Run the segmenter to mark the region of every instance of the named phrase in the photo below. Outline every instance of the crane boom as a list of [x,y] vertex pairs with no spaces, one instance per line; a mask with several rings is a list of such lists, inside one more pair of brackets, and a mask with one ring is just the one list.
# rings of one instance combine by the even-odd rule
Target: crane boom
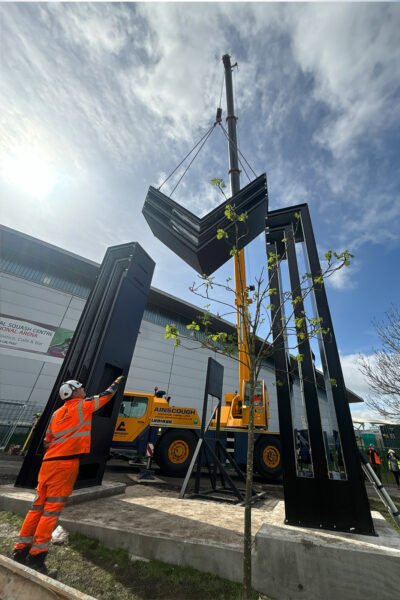
[[[248,344],[242,316],[242,311],[244,304],[247,300],[246,287],[246,279],[244,249],[242,249],[234,257],[235,289],[237,316],[239,364],[239,385],[240,395],[243,395],[244,381],[249,381],[248,352]],[[240,189],[240,172],[239,168],[237,143],[236,124],[237,118],[234,113],[234,104],[232,80],[232,67],[230,57],[227,53],[222,58],[225,70],[225,79],[227,106],[227,117],[229,141],[229,158],[230,168],[229,170],[231,193],[232,198]]]

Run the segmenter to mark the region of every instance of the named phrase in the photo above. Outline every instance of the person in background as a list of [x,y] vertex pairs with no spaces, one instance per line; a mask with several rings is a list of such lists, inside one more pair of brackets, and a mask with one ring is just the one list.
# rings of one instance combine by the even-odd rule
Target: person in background
[[398,488],[400,488],[400,460],[398,456],[394,451],[393,449],[389,449],[388,452],[388,467],[391,472],[392,472],[396,482]]
[[380,481],[381,479],[381,460],[379,455],[376,451],[373,444],[370,444],[368,452],[369,458],[370,463],[375,473],[379,479]]
[[45,453],[38,477],[37,495],[25,519],[12,555],[13,559],[30,567],[44,574],[49,574],[45,562],[54,528],[68,498],[72,492],[79,472],[80,456],[90,453],[92,420],[93,414],[112,399],[123,376],[116,379],[104,393],[87,398],[83,385],[75,380],[70,380],[62,384],[59,391],[61,399],[65,401],[63,405],[53,413],[46,432],[44,442]]

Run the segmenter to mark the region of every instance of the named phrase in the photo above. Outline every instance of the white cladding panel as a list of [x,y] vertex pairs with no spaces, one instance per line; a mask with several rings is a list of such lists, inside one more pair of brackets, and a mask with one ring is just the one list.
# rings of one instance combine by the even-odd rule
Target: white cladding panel
[[44,286],[5,274],[1,274],[0,287],[1,291],[0,304],[0,313],[18,318],[22,320],[30,320],[55,327],[62,327],[74,331],[76,327],[86,301],[70,295]]
[[1,274],[1,288],[0,311],[3,314],[16,317],[16,318],[30,320],[54,326],[59,326],[66,313],[71,296],[65,293],[53,290],[53,289],[7,275]]

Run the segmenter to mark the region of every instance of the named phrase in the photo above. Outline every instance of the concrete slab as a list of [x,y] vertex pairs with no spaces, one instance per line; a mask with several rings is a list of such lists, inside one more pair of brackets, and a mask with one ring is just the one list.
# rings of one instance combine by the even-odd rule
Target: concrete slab
[[[373,514],[378,537],[362,536],[284,526],[284,503],[273,499],[261,501],[259,508],[253,508],[253,532],[255,539],[253,558],[253,585],[258,591],[278,600],[338,600],[364,600],[368,599],[393,600],[400,586],[400,537],[378,513]],[[182,566],[188,566],[238,582],[242,581],[243,516],[245,510],[241,507],[200,500],[179,500],[176,493],[139,486],[128,487],[124,496],[96,501],[67,509],[60,523],[69,531],[79,531],[112,547],[124,548],[131,554]],[[379,576],[376,567],[379,563]]]
[[377,537],[315,530],[284,525],[284,503],[280,502],[271,513],[269,519],[256,534],[253,556],[253,584],[255,589],[272,597],[280,599],[301,600],[366,600],[370,599],[391,600],[399,596],[400,584],[400,537],[378,512],[372,512]]
[[[24,516],[32,503],[36,494],[34,490],[14,487],[13,485],[4,485],[0,487],[0,510],[4,510],[11,511]],[[100,486],[95,486],[83,489],[75,490],[68,499],[67,506],[74,505],[91,500],[108,497],[125,493],[126,485],[122,483],[112,482],[105,482]]]
[[57,581],[41,574],[4,556],[0,555],[0,594],[1,600],[21,600],[25,599],[34,600],[96,600],[96,599]]

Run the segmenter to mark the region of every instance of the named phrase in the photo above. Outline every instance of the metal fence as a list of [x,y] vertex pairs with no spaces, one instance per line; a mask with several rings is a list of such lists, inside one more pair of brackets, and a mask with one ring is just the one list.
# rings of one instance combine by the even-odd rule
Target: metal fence
[[35,414],[43,412],[44,404],[28,403],[1,400],[0,403],[0,450],[5,451],[9,448],[11,444],[20,444],[22,438],[22,444],[31,427],[33,420]]

